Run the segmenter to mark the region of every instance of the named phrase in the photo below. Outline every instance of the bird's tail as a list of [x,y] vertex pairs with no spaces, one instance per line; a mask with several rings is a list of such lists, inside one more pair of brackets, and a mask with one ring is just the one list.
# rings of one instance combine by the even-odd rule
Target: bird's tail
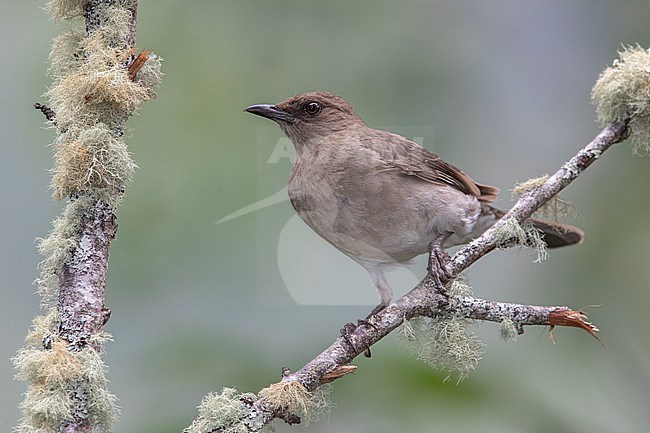
[[580,228],[565,224],[554,223],[543,220],[531,218],[531,221],[535,227],[543,232],[545,241],[548,248],[554,248],[581,243],[584,239],[584,233]]
[[[551,222],[540,219],[532,218],[530,220],[533,224],[535,228],[539,229],[543,234],[543,238],[548,248],[554,248],[576,244],[580,244],[584,238],[584,233],[580,228],[570,225]],[[489,213],[498,219],[504,216],[505,212],[486,204],[482,204],[482,213]]]

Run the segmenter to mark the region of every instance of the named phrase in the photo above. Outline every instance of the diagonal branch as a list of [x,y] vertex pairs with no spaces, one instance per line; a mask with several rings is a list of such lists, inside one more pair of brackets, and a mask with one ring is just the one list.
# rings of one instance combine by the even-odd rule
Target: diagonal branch
[[[570,324],[561,321],[549,322],[549,314],[560,311],[574,311],[566,307],[539,307],[482,300],[472,297],[461,297],[449,299],[435,291],[435,284],[431,276],[427,276],[414,289],[370,319],[371,326],[360,326],[347,337],[351,344],[347,344],[346,339],[338,338],[333,344],[296,373],[284,377],[283,381],[298,381],[309,390],[313,390],[318,385],[320,377],[338,366],[347,363],[395,329],[404,321],[416,316],[440,316],[459,314],[469,318],[498,322],[508,318],[523,325],[544,325],[575,326],[576,320]],[[490,229],[481,236],[457,252],[448,263],[447,268],[453,276],[457,276],[484,255],[496,248],[499,241],[497,234],[499,226],[505,224],[507,219],[512,218],[520,222],[531,216],[540,207],[575,179],[606,150],[612,145],[621,141],[627,136],[627,121],[619,121],[608,125],[596,138],[564,165],[542,185],[522,196],[508,213]]]
[[601,156],[610,146],[624,140],[629,135],[628,124],[631,119],[627,118],[612,123],[607,126],[586,146],[567,162],[552,176],[545,182],[536,188],[522,195],[512,208],[498,221],[480,237],[471,242],[455,254],[447,266],[447,272],[455,276],[496,247],[496,233],[511,219],[521,222],[530,217],[531,215],[573,181],[587,168]]
[[[406,320],[419,316],[438,318],[457,316],[473,319],[500,322],[508,319],[515,323],[519,333],[523,333],[523,325],[571,326],[582,328],[596,338],[597,328],[586,320],[586,315],[563,306],[534,306],[491,301],[468,296],[451,296],[442,291],[435,275],[429,274],[411,291],[368,320],[368,324],[362,324],[344,337],[339,337],[326,349],[295,373],[283,372],[282,384],[298,383],[311,392],[326,383],[340,376],[341,367],[349,363],[360,354],[400,326]],[[444,270],[438,269],[454,278],[486,254],[498,247],[500,240],[499,229],[510,221],[521,223],[573,181],[611,146],[627,138],[629,118],[610,123],[585,147],[566,163],[543,184],[521,196],[511,210],[499,221],[482,235],[458,251],[448,262]],[[291,416],[290,411],[262,396],[258,399],[241,399],[243,407],[241,421],[249,432],[258,431],[276,417],[291,423],[299,422],[296,416]],[[225,426],[211,431],[224,431]]]

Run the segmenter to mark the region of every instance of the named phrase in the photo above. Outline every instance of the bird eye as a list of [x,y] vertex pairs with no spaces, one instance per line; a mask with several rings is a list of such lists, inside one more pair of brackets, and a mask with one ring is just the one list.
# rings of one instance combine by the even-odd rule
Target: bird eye
[[310,102],[305,105],[304,110],[307,114],[311,115],[315,115],[319,113],[321,110],[321,106],[319,103],[315,102]]

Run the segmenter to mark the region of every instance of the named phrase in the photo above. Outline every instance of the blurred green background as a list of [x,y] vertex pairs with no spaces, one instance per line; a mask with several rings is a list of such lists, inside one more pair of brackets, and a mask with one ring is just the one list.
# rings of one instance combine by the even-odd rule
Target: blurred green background
[[[277,102],[298,92],[320,89],[342,94],[369,125],[412,136],[482,182],[502,187],[500,207],[510,206],[508,190],[514,183],[552,171],[599,132],[589,97],[592,84],[623,44],[650,46],[650,4],[646,1],[497,2],[409,1],[141,1],[138,12],[138,46],[162,55],[165,78],[156,99],[131,120],[130,149],[139,168],[118,212],[119,231],[111,251],[106,304],[114,312],[106,328],[116,339],[105,348],[111,389],[119,397],[122,414],[115,433],[177,433],[190,423],[203,394],[227,386],[254,392],[279,379],[281,366],[296,370],[330,343],[343,323],[365,316],[376,296],[365,271],[308,231],[285,200],[264,207],[257,202],[282,195],[290,165],[281,132],[267,121],[241,112],[248,104]],[[529,327],[516,344],[500,341],[496,324],[483,323],[475,329],[488,346],[475,374],[459,385],[402,352],[394,336],[375,346],[372,359],[358,358],[358,373],[335,382],[331,416],[308,427],[314,432],[650,432],[650,290],[650,160],[631,156],[627,143],[613,148],[563,195],[576,203],[587,238],[583,245],[552,252],[546,263],[531,265],[533,257],[511,251],[492,253],[471,268],[470,280],[478,297],[524,303],[598,307],[587,311],[600,330],[606,349],[582,331],[557,328],[553,346],[545,329]],[[32,281],[38,276],[35,237],[46,235],[64,203],[52,203],[48,187],[54,132],[44,128],[44,117],[32,107],[51,83],[45,72],[50,40],[66,27],[47,20],[42,1],[5,2],[0,20],[1,73],[0,184],[3,205],[0,226],[1,261],[0,430],[7,432],[16,424],[25,384],[14,381],[11,361],[40,305]],[[400,296],[425,273],[423,260],[390,277]],[[215,225],[219,220],[251,204],[258,210]],[[277,432],[302,430],[278,423]]]

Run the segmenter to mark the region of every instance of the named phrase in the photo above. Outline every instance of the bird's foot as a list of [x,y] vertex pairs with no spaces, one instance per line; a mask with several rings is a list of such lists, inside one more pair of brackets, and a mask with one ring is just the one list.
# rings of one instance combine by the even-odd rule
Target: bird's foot
[[443,294],[447,294],[446,287],[447,284],[454,276],[447,270],[446,265],[450,258],[450,256],[441,248],[441,239],[438,237],[428,245],[429,255],[429,262],[427,270],[429,274],[433,279],[438,290]]
[[[343,328],[340,329],[340,335],[349,346],[355,351],[356,349],[349,339],[350,335],[360,326],[366,326],[378,331],[378,329],[371,323],[368,320],[374,313],[377,308],[377,307],[368,315],[366,319],[359,319],[356,324],[349,322],[345,324]],[[370,347],[369,345],[364,352],[364,356],[368,358],[372,357]],[[385,307],[384,305],[379,311]]]

